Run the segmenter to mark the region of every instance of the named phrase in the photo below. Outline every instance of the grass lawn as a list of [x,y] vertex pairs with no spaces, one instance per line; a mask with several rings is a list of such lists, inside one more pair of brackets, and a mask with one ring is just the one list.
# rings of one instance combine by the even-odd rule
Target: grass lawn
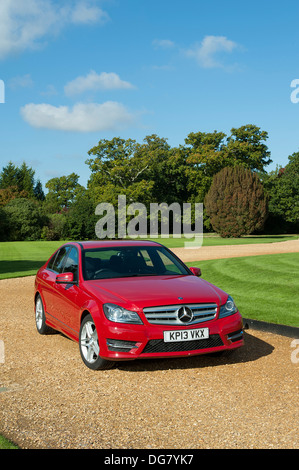
[[[298,306],[299,278],[298,274],[299,258],[299,253],[258,256],[193,262],[187,264],[194,266],[199,266],[203,273],[203,278],[215,284],[233,296],[243,316],[248,318],[295,326],[299,327],[299,310]],[[0,242],[0,279],[34,275],[37,271],[58,247],[64,243],[63,241],[54,242],[39,241],[35,242]],[[204,246],[222,244],[244,243],[266,243],[297,238],[299,236],[245,237],[238,239],[223,239],[219,237],[209,235],[204,238]],[[162,243],[171,248],[177,246],[183,246],[184,239],[158,239]]]
[[[35,275],[37,271],[56,249],[64,243],[64,241],[30,241],[26,242],[0,242],[0,279],[18,277],[31,275]],[[297,239],[299,235],[293,236],[286,236],[282,235],[272,236],[252,236],[237,238],[225,239],[213,234],[206,234],[204,237],[203,246],[229,245],[236,244],[268,243],[283,241],[293,239]],[[179,247],[183,247],[186,239],[178,239],[174,238],[164,239],[151,239],[159,242],[170,248]]]
[[[239,238],[222,238],[216,234],[204,234],[203,242],[202,246],[232,245],[254,244],[261,243],[269,243],[285,241],[289,240],[298,239],[299,235],[263,235],[257,236],[253,235],[249,236],[243,236]],[[195,239],[175,238],[164,239],[162,238],[149,238],[149,240],[156,241],[170,248],[180,247],[184,247],[184,242],[191,242]]]
[[58,247],[64,243],[63,241],[54,242],[44,241],[30,241],[26,242],[0,242],[0,279],[26,276],[31,275],[35,275],[37,271]]
[[232,295],[242,315],[247,318],[299,327],[299,278],[298,274],[299,260],[299,253],[288,253],[284,254],[265,255],[225,259],[194,262],[188,263],[189,266],[196,266],[202,268],[202,278],[216,285]]
[[18,447],[12,443],[2,436],[0,434],[0,450],[3,449],[18,449]]

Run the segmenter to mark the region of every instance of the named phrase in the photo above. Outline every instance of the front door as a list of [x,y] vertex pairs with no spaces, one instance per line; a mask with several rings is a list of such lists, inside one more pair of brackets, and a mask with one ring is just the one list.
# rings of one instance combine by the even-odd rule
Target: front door
[[[80,309],[78,304],[79,288],[77,284],[57,284],[56,290],[57,294],[57,309],[59,313],[59,317],[66,327],[67,327],[69,335],[77,337],[79,332],[79,317]],[[78,282],[79,273],[78,272],[78,251],[76,247],[72,247],[68,253],[63,268],[62,272],[69,272],[73,273],[74,281]]]

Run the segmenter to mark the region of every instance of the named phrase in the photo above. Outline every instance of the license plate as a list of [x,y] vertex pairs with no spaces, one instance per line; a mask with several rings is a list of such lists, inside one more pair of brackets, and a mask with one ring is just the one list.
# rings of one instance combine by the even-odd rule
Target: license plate
[[187,341],[205,339],[209,338],[209,328],[198,328],[200,329],[180,330],[168,331],[164,331],[164,342],[168,342]]

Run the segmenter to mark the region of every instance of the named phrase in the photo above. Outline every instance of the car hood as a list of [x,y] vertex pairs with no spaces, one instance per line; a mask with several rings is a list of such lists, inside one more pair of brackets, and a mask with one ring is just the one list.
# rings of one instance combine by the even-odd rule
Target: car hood
[[140,277],[95,280],[91,281],[84,281],[84,289],[103,303],[113,303],[118,304],[128,309],[132,309],[136,310],[151,306],[194,303],[216,303],[220,305],[226,302],[227,298],[227,294],[220,289],[204,280],[192,275],[188,276],[170,276]]

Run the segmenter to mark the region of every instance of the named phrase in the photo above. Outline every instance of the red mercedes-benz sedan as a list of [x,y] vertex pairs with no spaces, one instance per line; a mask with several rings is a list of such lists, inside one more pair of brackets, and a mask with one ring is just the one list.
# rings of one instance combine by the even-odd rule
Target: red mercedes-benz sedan
[[94,370],[111,368],[115,361],[139,359],[188,356],[235,349],[243,345],[242,318],[232,298],[222,290],[199,277],[201,273],[199,268],[189,268],[168,249],[159,243],[148,241],[119,241],[70,242],[61,246],[38,272],[35,281],[35,317],[37,330],[41,334],[46,334],[52,329],[58,330],[79,343],[80,354],[86,366]]

